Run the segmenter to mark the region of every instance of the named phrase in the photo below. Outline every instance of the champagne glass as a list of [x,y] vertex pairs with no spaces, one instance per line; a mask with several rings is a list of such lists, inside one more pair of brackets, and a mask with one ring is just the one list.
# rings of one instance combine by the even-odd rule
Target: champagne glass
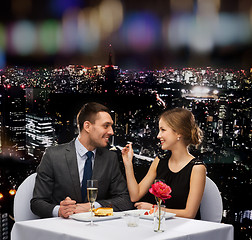
[[98,180],[87,180],[87,196],[89,203],[90,201],[91,207],[91,220],[89,225],[93,226],[94,225],[93,220],[93,205],[97,197],[98,191]]

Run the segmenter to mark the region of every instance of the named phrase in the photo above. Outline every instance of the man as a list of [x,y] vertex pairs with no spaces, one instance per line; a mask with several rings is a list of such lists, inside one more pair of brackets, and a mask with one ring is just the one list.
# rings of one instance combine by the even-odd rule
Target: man
[[[77,121],[79,132],[78,137],[69,143],[47,148],[40,163],[37,170],[37,174],[31,206],[33,213],[41,217],[46,217],[59,216],[67,218],[74,213],[86,212],[90,210],[90,203],[87,202],[86,191],[86,180],[82,182],[88,174],[85,165],[91,159],[90,163],[92,179],[98,179],[98,191],[97,202],[95,202],[95,207],[104,206],[112,206],[115,211],[120,211],[132,209],[133,205],[130,200],[127,189],[126,182],[120,171],[116,153],[108,150],[106,147],[110,136],[114,135],[112,127],[113,121],[108,108],[98,103],[92,102],[84,105],[79,112],[77,116]],[[92,152],[90,157],[86,152]]]

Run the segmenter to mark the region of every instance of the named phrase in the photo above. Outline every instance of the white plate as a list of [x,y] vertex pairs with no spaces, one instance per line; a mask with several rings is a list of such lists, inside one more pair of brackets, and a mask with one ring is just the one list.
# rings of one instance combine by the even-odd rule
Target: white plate
[[[87,212],[83,213],[79,213],[71,215],[70,218],[71,218],[75,220],[89,222],[91,219],[91,214],[90,212]],[[93,221],[99,221],[110,220],[119,218],[124,215],[123,214],[122,212],[115,212],[114,211],[113,216],[95,216],[93,217]]]
[[[149,210],[139,209],[135,209],[137,210],[132,210],[124,211],[124,213],[128,213],[139,214],[140,218],[146,219],[150,219],[153,220],[154,215],[153,213],[148,215],[144,215],[145,212],[149,212]],[[167,212],[165,212],[165,219],[168,219],[176,216],[176,214]]]

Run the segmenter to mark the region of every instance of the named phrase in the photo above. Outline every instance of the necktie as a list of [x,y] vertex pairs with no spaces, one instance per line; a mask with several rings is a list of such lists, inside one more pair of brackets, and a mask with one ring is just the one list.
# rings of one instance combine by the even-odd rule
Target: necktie
[[82,185],[81,190],[83,203],[85,201],[87,194],[87,180],[90,180],[92,176],[92,160],[93,152],[91,151],[89,151],[86,153],[87,157],[84,168],[83,175]]

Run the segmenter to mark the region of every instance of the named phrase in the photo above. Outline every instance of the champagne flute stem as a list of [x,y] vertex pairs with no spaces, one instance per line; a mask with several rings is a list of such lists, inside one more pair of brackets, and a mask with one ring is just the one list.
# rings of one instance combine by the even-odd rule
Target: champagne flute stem
[[89,224],[93,225],[93,203],[91,203],[91,223]]

